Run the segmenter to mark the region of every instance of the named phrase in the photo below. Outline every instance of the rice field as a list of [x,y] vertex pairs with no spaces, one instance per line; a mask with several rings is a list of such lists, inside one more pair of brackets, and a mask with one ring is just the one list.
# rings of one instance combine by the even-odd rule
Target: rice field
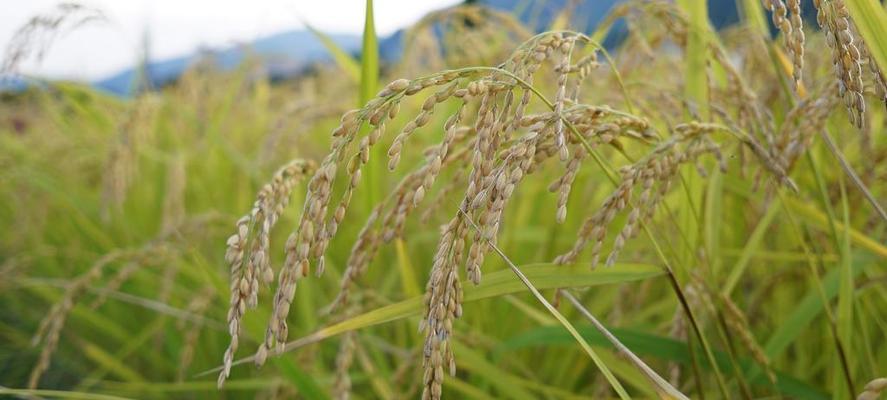
[[[377,399],[781,398],[877,400],[887,389],[887,139],[887,11],[874,0],[815,0],[816,21],[802,20],[800,0],[739,0],[742,23],[719,31],[713,29],[703,0],[623,2],[593,32],[576,31],[569,6],[540,34],[510,15],[467,4],[431,13],[406,31],[403,57],[395,64],[380,63],[372,13],[367,12],[362,53],[354,57],[325,40],[334,60],[293,79],[277,82],[257,73],[261,60],[249,60],[231,72],[198,63],[173,84],[123,99],[74,82],[51,82],[0,96],[0,359],[0,397],[62,399]],[[616,20],[626,22],[629,36],[615,49],[600,45]],[[16,58],[40,47],[25,36],[16,51],[8,51],[3,73],[15,73]]]

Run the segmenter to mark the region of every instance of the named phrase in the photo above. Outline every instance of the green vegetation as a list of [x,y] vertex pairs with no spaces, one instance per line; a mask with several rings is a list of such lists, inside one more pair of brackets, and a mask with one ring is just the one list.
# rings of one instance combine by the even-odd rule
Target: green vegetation
[[[556,18],[554,30],[533,36],[510,16],[467,5],[431,14],[408,31],[405,55],[398,65],[379,65],[372,13],[367,12],[363,57],[353,59],[317,30],[337,62],[291,81],[272,84],[255,73],[256,61],[226,73],[198,64],[174,85],[130,99],[113,98],[78,84],[60,83],[0,98],[0,396],[112,399],[223,398],[452,398],[731,398],[876,399],[885,386],[887,358],[887,233],[887,140],[883,59],[887,61],[882,8],[873,0],[819,0],[821,32],[806,26],[799,36],[795,1],[743,1],[744,24],[715,33],[705,19],[705,1],[630,2],[612,11],[627,20],[632,34],[609,54],[597,44],[601,36],[570,32],[568,10]],[[783,30],[773,39],[764,26],[769,17]],[[434,36],[435,23],[457,32]]]

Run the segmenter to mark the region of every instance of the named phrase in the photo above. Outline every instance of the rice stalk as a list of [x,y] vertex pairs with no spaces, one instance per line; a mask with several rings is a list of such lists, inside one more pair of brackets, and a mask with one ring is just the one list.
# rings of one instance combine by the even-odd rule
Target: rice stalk
[[[253,359],[261,366],[272,351],[282,351],[288,332],[287,320],[298,280],[308,275],[313,259],[319,276],[324,270],[324,254],[343,221],[376,144],[385,136],[387,122],[396,116],[404,99],[429,90],[419,111],[392,140],[388,150],[388,169],[395,170],[412,136],[430,123],[440,103],[451,101],[460,104],[443,125],[444,139],[424,153],[425,161],[408,173],[386,199],[375,205],[355,243],[341,284],[341,291],[330,310],[345,303],[352,283],[365,272],[381,245],[403,235],[405,220],[432,189],[443,168],[465,168],[467,185],[457,213],[442,227],[425,294],[426,313],[419,328],[425,332],[424,398],[439,399],[445,370],[455,375],[455,360],[449,341],[455,321],[462,315],[462,284],[457,268],[464,265],[469,280],[476,285],[481,281],[484,257],[496,242],[505,209],[521,182],[554,157],[566,164],[566,171],[556,188],[561,199],[555,219],[563,220],[570,182],[585,155],[599,145],[622,149],[621,139],[655,144],[645,157],[620,170],[621,183],[596,213],[588,217],[573,249],[555,260],[561,264],[574,262],[589,241],[595,242],[591,265],[596,265],[607,225],[629,205],[634,187],[642,186],[639,203],[632,207],[607,259],[607,265],[613,265],[623,247],[670,189],[670,181],[682,164],[697,164],[702,156],[712,156],[725,169],[720,142],[713,137],[725,132],[727,137],[749,148],[763,167],[787,185],[793,185],[771,151],[738,128],[712,123],[689,122],[674,126],[670,139],[658,140],[646,119],[608,107],[582,104],[566,96],[570,81],[586,77],[597,56],[584,56],[574,65],[573,54],[595,54],[599,48],[587,35],[571,32],[541,33],[520,46],[500,67],[472,67],[445,71],[412,80],[394,79],[362,108],[346,112],[334,132],[329,154],[321,161],[309,183],[300,222],[286,243],[286,260],[280,274],[264,342]],[[245,306],[255,304],[255,272],[234,270],[232,287],[238,300],[229,311],[232,339],[219,384],[229,375],[237,340],[236,332]],[[552,63],[557,83],[553,101],[549,101],[529,82],[546,62]],[[249,217],[238,222],[239,234],[232,236],[230,262],[241,265],[242,249],[248,237]],[[346,185],[337,206],[332,206],[333,182],[343,174]],[[528,113],[532,98],[537,97],[552,111]],[[468,221],[478,221],[474,235],[470,235]],[[370,132],[361,136],[360,131],[365,124]],[[264,243],[260,251],[251,254],[265,254]]]
[[164,253],[167,249],[161,244],[152,244],[141,249],[131,250],[116,250],[108,253],[100,258],[83,274],[69,283],[61,299],[55,303],[41,322],[31,341],[32,346],[43,345],[37,361],[32,369],[28,379],[28,389],[36,389],[43,374],[49,368],[52,356],[59,344],[60,336],[68,317],[80,298],[92,284],[101,279],[109,265],[124,260],[130,260],[134,263],[141,265],[147,262],[156,261],[157,256]]
[[68,33],[88,24],[107,21],[104,13],[99,9],[72,2],[65,1],[57,4],[53,10],[32,17],[15,31],[4,52],[3,61],[0,65],[0,77],[5,78],[17,74],[21,63],[32,57],[38,62],[42,60],[55,40]]

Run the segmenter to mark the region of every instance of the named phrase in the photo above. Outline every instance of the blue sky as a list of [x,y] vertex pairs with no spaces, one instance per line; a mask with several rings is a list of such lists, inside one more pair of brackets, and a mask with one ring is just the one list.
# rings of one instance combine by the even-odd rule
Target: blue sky
[[[109,22],[83,27],[56,40],[41,63],[31,60],[22,64],[21,71],[27,74],[56,78],[95,79],[103,77],[131,65],[137,59],[144,32],[149,31],[152,57],[158,59],[186,54],[201,46],[218,47],[251,40],[255,38],[302,27],[303,20],[320,29],[332,33],[360,33],[362,30],[365,0],[251,0],[247,1],[215,0],[86,0],[79,3],[100,9],[108,16]],[[376,27],[380,35],[388,34],[417,20],[427,12],[458,3],[460,0],[375,0]],[[15,31],[32,16],[53,9],[58,0],[0,0],[0,48],[5,49]]]

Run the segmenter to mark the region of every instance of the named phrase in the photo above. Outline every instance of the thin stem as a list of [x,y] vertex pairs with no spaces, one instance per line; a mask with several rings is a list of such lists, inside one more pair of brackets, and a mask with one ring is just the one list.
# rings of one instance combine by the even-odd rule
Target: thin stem
[[[703,335],[670,266],[656,239],[645,222],[641,220],[640,225],[651,242],[664,265],[663,269],[667,272],[673,288],[677,295],[694,329],[706,353],[708,359],[715,373],[722,396],[726,399],[730,398],[725,381],[716,362],[712,351],[707,341]],[[578,131],[573,124],[561,115],[558,116],[570,130],[579,139],[583,146],[607,175],[610,180],[614,185],[618,185],[615,173],[606,163],[603,158],[587,141]],[[533,93],[554,112],[554,105],[534,87],[507,71],[503,71],[515,79]],[[735,135],[740,134],[724,126],[725,130]],[[629,206],[634,207],[631,201],[628,201]],[[497,70],[499,68],[490,68]]]
[[623,344],[592,315],[589,310],[582,305],[569,290],[562,290],[562,295],[570,301],[584,317],[586,317],[592,324],[620,353],[629,358],[632,363],[639,368],[642,372],[654,385],[658,390],[664,391],[666,395],[679,399],[688,399],[684,394],[679,391],[661,377],[629,349]]
[[[513,272],[530,291],[534,296],[569,332],[591,358],[621,399],[629,399],[631,398],[609,369],[575,328],[535,287],[516,265],[512,262],[496,244],[485,237],[484,238],[494,251],[503,259]],[[464,216],[464,218],[476,231],[480,231],[478,227],[465,211],[459,208],[459,212]]]
[[825,129],[819,132],[821,137],[826,144],[830,152],[837,160],[846,174],[860,191],[866,199],[872,206],[883,221],[887,222],[887,213],[881,206],[847,161],[834,142],[827,129]]

